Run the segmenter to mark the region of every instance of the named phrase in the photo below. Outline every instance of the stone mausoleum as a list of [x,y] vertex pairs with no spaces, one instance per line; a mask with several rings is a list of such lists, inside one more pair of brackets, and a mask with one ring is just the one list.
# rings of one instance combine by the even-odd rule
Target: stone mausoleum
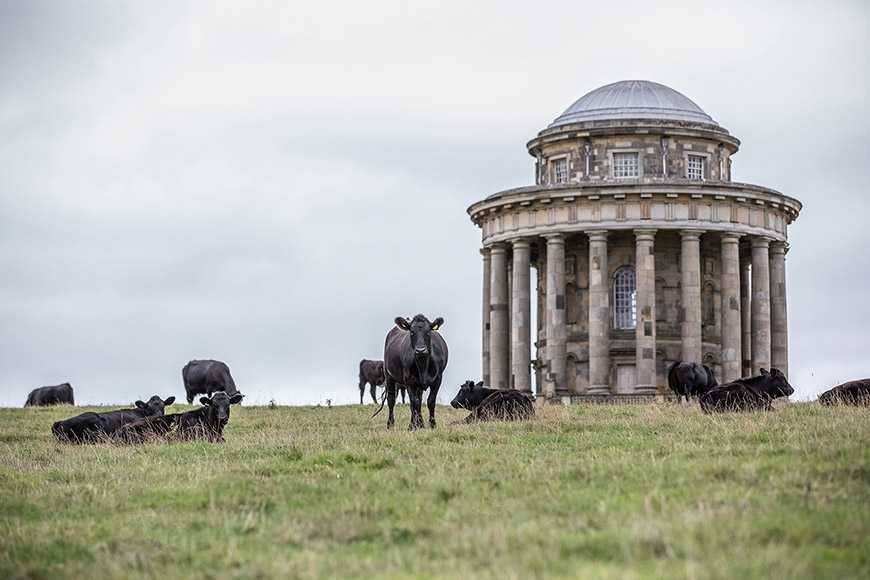
[[[667,370],[674,361],[697,361],[710,366],[721,383],[773,366],[788,374],[788,344],[785,261],[788,227],[801,211],[800,201],[765,187],[732,181],[732,160],[741,142],[686,96],[664,85],[646,81],[622,81],[596,89],[580,98],[526,145],[535,162],[535,185],[494,193],[467,209],[472,221],[482,230],[483,284],[483,381],[492,387],[532,391],[533,380],[538,396],[566,401],[603,397],[641,399],[667,393]],[[537,311],[537,328],[531,328],[533,304]],[[535,280],[536,299],[532,299],[531,282]]]

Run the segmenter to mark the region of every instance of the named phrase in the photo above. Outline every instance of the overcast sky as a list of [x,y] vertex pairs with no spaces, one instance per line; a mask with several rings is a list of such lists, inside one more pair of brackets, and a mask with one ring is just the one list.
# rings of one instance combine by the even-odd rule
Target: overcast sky
[[867,237],[870,185],[870,6],[865,2],[467,2],[282,2],[270,3],[46,2],[0,1],[0,405],[21,405],[31,387],[70,381],[81,403],[124,402],[154,394],[181,396],[180,368],[191,358],[225,359],[249,402],[307,403],[357,401],[356,366],[361,357],[380,358],[385,334],[397,315],[443,316],[451,357],[440,399],[447,402],[460,382],[480,374],[480,236],[464,212],[469,204],[497,190],[533,182],[533,161],[523,145],[581,95],[601,85],[624,79],[653,79],[685,93],[744,143],[732,166],[734,180],[766,185],[802,200],[805,210],[791,227],[788,272],[791,380],[801,399],[843,380],[870,376],[866,331],[870,324],[870,244]]

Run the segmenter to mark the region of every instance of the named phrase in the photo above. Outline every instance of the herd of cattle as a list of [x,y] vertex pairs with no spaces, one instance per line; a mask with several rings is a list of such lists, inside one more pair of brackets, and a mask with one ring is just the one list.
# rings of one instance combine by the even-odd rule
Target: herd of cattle
[[[174,395],[164,399],[157,395],[152,396],[147,402],[136,401],[133,407],[105,412],[88,412],[54,423],[51,430],[57,439],[64,442],[79,443],[111,440],[129,443],[140,442],[157,437],[166,438],[172,437],[182,440],[201,439],[216,442],[223,441],[223,431],[230,418],[230,406],[241,402],[243,396],[238,390],[226,364],[220,361],[208,360],[193,360],[183,367],[182,376],[188,403],[192,403],[195,395],[203,395],[199,400],[203,407],[185,412],[166,415],[165,408],[171,406],[175,400]],[[73,389],[68,382],[61,385],[37,388],[29,394],[25,406],[64,404],[74,405]]]
[[[100,413],[87,412],[53,424],[52,431],[59,440],[66,442],[85,442],[104,440],[135,443],[154,438],[201,439],[216,442],[223,441],[223,431],[229,419],[231,405],[240,403],[242,398],[225,362],[210,360],[193,360],[182,369],[182,376],[188,403],[192,403],[196,395],[204,395],[198,401],[204,406],[191,411],[166,415],[165,408],[173,404],[176,398],[153,396],[146,402],[136,400],[135,407]],[[445,321],[439,317],[431,321],[421,313],[412,318],[396,317],[394,326],[386,336],[383,361],[362,359],[359,366],[360,404],[364,402],[365,387],[369,386],[372,400],[377,403],[377,387],[383,385],[385,390],[374,418],[388,404],[387,428],[392,428],[395,422],[394,410],[397,394],[401,390],[403,404],[407,392],[411,412],[410,431],[423,427],[422,407],[423,393],[428,390],[427,401],[430,428],[436,427],[435,413],[436,401],[448,359],[448,346],[438,331]],[[770,410],[775,399],[792,395],[794,390],[779,369],[760,369],[759,375],[719,385],[710,367],[696,363],[677,362],[670,367],[668,374],[669,386],[679,398],[696,399],[704,413],[735,411]],[[464,383],[451,403],[452,407],[471,411],[464,421],[469,423],[490,420],[523,420],[535,417],[534,401],[530,395],[514,390],[491,389],[469,380]],[[870,378],[841,384],[819,396],[821,404],[870,406]],[[25,406],[64,404],[74,405],[73,389],[69,383],[55,386],[37,388],[29,394]]]

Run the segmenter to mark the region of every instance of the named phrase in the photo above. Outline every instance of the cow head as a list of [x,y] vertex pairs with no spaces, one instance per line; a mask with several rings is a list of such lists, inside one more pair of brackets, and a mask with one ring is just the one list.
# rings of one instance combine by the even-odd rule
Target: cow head
[[787,397],[793,394],[794,390],[787,380],[784,374],[779,369],[771,368],[769,372],[763,368],[759,372],[767,379],[764,383],[764,390],[768,396],[772,398]]
[[135,401],[135,406],[145,412],[145,416],[162,416],[165,411],[165,407],[171,406],[175,402],[175,397],[172,396],[164,400],[155,395],[150,398],[147,403],[140,400]]
[[397,317],[394,322],[398,327],[409,332],[410,336],[411,345],[417,365],[420,366],[428,364],[431,348],[431,341],[432,331],[438,331],[445,321],[440,316],[431,323],[423,314],[418,314],[410,321],[402,317]]
[[199,401],[206,407],[210,422],[217,425],[221,431],[224,425],[225,426],[229,419],[230,415],[230,406],[241,402],[243,398],[242,394],[237,393],[230,395],[222,391],[213,394],[211,398],[207,397],[201,397]]
[[376,380],[378,385],[385,383],[385,378],[384,363],[379,361],[376,365]]
[[451,402],[452,407],[458,409],[463,408],[468,410],[472,410],[481,404],[487,395],[487,390],[483,388],[483,381],[479,381],[476,385],[473,381],[469,380],[461,385],[458,393]]

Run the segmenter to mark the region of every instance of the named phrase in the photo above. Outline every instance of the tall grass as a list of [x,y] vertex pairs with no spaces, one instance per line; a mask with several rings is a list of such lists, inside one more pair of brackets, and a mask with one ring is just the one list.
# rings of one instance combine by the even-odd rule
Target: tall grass
[[50,436],[50,423],[72,413],[70,408],[0,410],[0,577],[69,578],[97,575],[104,578],[405,577],[446,578],[643,578],[777,578],[870,577],[870,410],[795,403],[770,413],[703,416],[696,408],[677,405],[540,407],[537,420],[525,423],[458,424],[464,413],[439,407],[439,429],[407,433],[408,407],[398,409],[396,431],[386,432],[383,418],[369,419],[373,406],[320,408],[236,407],[222,443],[153,443],[132,447],[112,445],[74,446],[57,444]]

